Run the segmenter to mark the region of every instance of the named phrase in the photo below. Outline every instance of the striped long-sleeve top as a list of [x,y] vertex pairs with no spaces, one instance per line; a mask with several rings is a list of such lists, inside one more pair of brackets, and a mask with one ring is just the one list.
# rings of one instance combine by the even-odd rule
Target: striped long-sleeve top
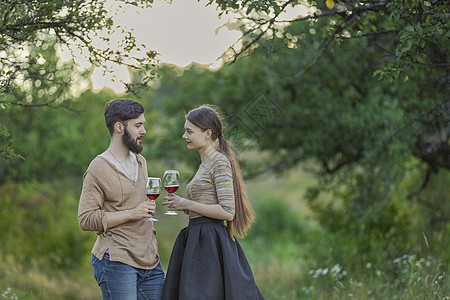
[[[222,206],[224,210],[232,214],[235,214],[235,202],[234,195],[232,171],[230,162],[224,154],[218,152],[201,164],[196,174],[187,186],[187,194],[189,199],[199,203],[210,204],[218,204]],[[189,218],[194,218],[199,217],[202,215],[191,211],[189,214]]]

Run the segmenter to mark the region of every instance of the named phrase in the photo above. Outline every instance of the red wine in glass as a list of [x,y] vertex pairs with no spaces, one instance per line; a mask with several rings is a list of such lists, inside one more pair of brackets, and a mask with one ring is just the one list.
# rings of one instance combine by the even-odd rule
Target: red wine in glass
[[164,187],[169,194],[175,193],[178,190],[179,186],[180,185],[173,185],[169,186],[164,186]]
[[[146,195],[149,201],[155,201],[159,196],[161,192],[161,179],[159,178],[153,177],[149,177],[147,181],[146,191]],[[153,217],[153,215],[147,220],[152,221],[159,221]]]
[[[164,187],[169,194],[171,194],[175,192],[179,187],[181,182],[180,181],[180,175],[178,171],[174,170],[166,170],[163,177],[163,183]],[[168,215],[177,215],[178,213],[169,209],[165,214]]]
[[153,201],[157,199],[160,195],[160,193],[148,193],[150,194],[146,194],[149,200]]

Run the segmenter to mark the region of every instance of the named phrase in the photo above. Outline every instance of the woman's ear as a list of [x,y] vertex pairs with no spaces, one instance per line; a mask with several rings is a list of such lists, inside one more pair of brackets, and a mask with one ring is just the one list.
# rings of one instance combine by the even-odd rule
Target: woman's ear
[[212,130],[211,129],[207,129],[206,131],[206,135],[208,139],[211,139],[212,137]]

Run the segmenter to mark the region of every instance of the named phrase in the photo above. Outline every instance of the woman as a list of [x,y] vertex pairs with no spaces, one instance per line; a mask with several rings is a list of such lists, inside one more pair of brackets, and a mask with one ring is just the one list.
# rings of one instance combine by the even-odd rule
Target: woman
[[233,231],[238,237],[243,237],[253,220],[254,216],[245,191],[239,166],[234,159],[229,146],[222,133],[222,121],[216,111],[208,105],[204,105],[189,112],[186,117],[184,138],[188,149],[198,151],[202,162],[196,174],[187,187],[188,199],[173,194],[163,198],[168,201],[163,203],[173,210],[184,211],[189,214],[189,225],[180,232],[175,243],[169,263],[163,294],[163,299],[196,299],[264,299],[261,294],[254,280],[252,272],[243,251],[233,235]]

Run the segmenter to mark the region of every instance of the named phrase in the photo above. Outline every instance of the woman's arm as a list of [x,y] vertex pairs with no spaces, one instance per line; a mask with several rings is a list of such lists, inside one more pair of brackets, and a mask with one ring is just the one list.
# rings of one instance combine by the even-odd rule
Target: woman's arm
[[167,206],[171,209],[178,211],[190,210],[204,216],[212,218],[217,219],[232,221],[234,217],[234,215],[224,210],[222,206],[218,204],[207,204],[195,202],[191,200],[184,198],[174,194],[170,194],[163,199],[167,201],[161,204]]

